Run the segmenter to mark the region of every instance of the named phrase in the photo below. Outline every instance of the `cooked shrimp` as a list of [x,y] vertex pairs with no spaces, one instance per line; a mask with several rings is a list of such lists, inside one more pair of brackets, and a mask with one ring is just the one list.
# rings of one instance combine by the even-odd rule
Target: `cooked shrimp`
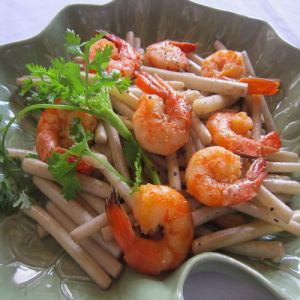
[[190,43],[186,43],[171,41],[167,40],[153,44],[147,47],[144,58],[146,62],[150,65],[158,68],[170,70],[175,71],[187,71],[189,65],[188,60],[186,56],[186,53],[192,52],[196,50],[197,45]]
[[[97,122],[95,117],[86,113],[74,111],[70,111],[58,109],[45,109],[42,114],[38,124],[37,130],[36,147],[37,152],[41,160],[46,161],[51,155],[52,151],[62,153],[73,144],[73,140],[70,137],[70,132],[69,132],[72,122],[74,118],[80,118],[83,126],[87,131],[94,132],[96,128]],[[87,173],[92,169],[88,166],[85,163],[81,162],[77,165],[77,170],[82,172]],[[72,161],[72,158],[69,159]]]
[[245,78],[246,72],[244,63],[242,55],[240,52],[229,50],[219,50],[214,53],[202,61],[201,68],[201,75],[206,77],[210,77],[228,80],[237,80],[248,84],[248,94],[254,94],[273,95],[278,92],[279,82],[274,80],[267,79],[261,78]]
[[206,125],[212,136],[213,142],[217,145],[221,146],[237,154],[241,155],[252,156],[250,157],[265,156],[276,152],[281,148],[281,143],[279,135],[277,132],[271,132],[257,141],[250,138],[250,131],[253,127],[253,123],[250,117],[249,118],[245,112],[234,113],[230,112],[218,112],[210,116]]
[[239,156],[224,148],[217,146],[201,149],[193,155],[188,164],[186,171],[186,177],[187,191],[192,195],[200,202],[208,206],[228,206],[237,204],[248,201],[255,197],[266,175],[266,160],[263,158],[256,159],[247,172],[245,178],[239,179],[241,176],[241,162]]
[[134,76],[135,71],[139,68],[140,62],[140,54],[124,40],[120,38],[113,34],[106,33],[103,39],[101,39],[96,42],[91,46],[89,54],[89,59],[92,61],[95,57],[98,50],[103,49],[107,46],[111,46],[113,50],[110,59],[107,69],[108,73],[115,69],[120,71],[122,75],[131,78]]
[[191,108],[186,102],[182,95],[178,93],[160,78],[156,75],[153,76],[144,72],[139,72],[137,75],[136,85],[142,90],[147,93],[157,95],[158,97],[151,95],[141,95],[138,107],[134,114],[132,119],[134,132],[139,143],[147,150],[154,153],[162,155],[168,155],[173,153],[187,142],[189,137],[189,133],[192,121],[192,113]]
[[143,234],[148,234],[154,232],[161,227],[163,227],[163,236],[159,239],[151,239],[143,238],[136,234],[125,212],[120,205],[116,203],[115,195],[113,194],[107,205],[106,211],[113,234],[118,244],[124,253],[124,258],[128,265],[137,271],[147,274],[155,275],[161,272],[176,268],[185,258],[190,248],[193,236],[193,224],[191,210],[187,200],[177,191],[167,186],[162,186],[147,184],[140,186],[139,191],[134,194],[134,200],[133,213],[135,218],[138,223]]

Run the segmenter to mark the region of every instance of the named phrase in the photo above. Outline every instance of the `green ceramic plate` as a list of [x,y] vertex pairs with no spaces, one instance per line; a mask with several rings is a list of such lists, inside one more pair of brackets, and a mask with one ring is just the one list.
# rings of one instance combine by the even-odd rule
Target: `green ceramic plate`
[[[163,39],[190,40],[200,44],[199,53],[203,53],[212,49],[212,44],[216,38],[220,39],[230,48],[238,50],[247,50],[258,75],[268,77],[280,78],[282,83],[280,93],[268,100],[285,148],[300,152],[300,51],[282,40],[269,25],[261,21],[205,7],[188,1],[176,0],[122,0],[111,2],[103,6],[81,5],[70,6],[61,11],[43,32],[30,39],[0,47],[0,110],[8,119],[18,108],[15,79],[25,73],[25,63],[48,64],[53,57],[65,55],[63,47],[63,33],[68,28],[72,28],[85,39],[91,36],[95,29],[105,29],[122,36],[130,29],[143,39],[144,45]],[[51,237],[41,241],[36,237],[34,225],[27,217],[19,214],[8,217],[0,216],[0,298],[5,300],[14,299],[94,299],[183,299],[183,286],[186,278],[196,272],[217,270],[224,273],[248,280],[258,288],[265,288],[278,299],[300,299],[300,239],[283,233],[279,238],[285,242],[286,255],[279,264],[253,260],[237,257],[233,258],[217,253],[206,253],[193,257],[175,271],[160,277],[150,277],[137,274],[127,267],[119,280],[115,281],[109,291],[103,291],[96,287],[89,279],[61,249]],[[34,123],[28,119],[13,127],[9,137],[9,146],[29,148],[33,146],[34,134]],[[296,208],[297,199],[293,202]]]

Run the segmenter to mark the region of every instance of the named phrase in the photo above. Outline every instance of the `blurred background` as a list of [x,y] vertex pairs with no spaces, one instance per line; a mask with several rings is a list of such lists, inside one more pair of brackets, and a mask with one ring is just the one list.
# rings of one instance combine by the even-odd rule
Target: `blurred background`
[[[42,0],[0,0],[0,10],[1,14],[0,23],[0,45],[30,37],[40,32],[61,9],[67,5],[79,3],[86,4],[102,4],[110,1],[108,0]],[[198,3],[217,8],[234,12],[248,16],[263,19],[272,25],[280,36],[294,45],[300,48],[300,19],[299,15],[300,11],[300,1],[290,0],[198,0],[190,0]]]

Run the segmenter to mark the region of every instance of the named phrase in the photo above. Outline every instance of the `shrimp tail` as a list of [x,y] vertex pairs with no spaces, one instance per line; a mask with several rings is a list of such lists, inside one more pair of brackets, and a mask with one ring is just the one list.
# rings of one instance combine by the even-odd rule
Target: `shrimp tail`
[[260,141],[262,146],[262,155],[265,155],[270,154],[276,152],[280,149],[281,145],[281,141],[278,132],[274,131],[272,132],[271,132],[262,138],[261,139]]
[[[266,159],[261,157],[256,159],[247,172],[245,178],[240,181],[240,183],[233,185],[226,185],[223,192],[224,192],[223,206],[227,206],[236,205],[240,203],[246,202],[254,198],[257,194],[257,193],[267,174],[266,165]],[[247,197],[244,196],[247,195]]]
[[133,231],[131,223],[124,209],[120,204],[116,191],[113,188],[110,198],[106,199],[106,212],[108,220],[114,236],[118,244],[124,253],[126,252],[135,241],[136,237],[135,232]]
[[104,37],[108,40],[114,43],[118,49],[122,57],[123,56],[134,60],[138,59],[138,56],[136,52],[132,46],[124,40],[119,37],[115,35],[110,33],[106,33]]
[[154,76],[142,71],[136,73],[137,78],[136,80],[136,84],[140,89],[146,93],[153,94],[155,94],[162,98],[165,98],[169,96],[173,91],[171,87],[169,86],[155,74]]
[[248,85],[248,94],[257,94],[269,96],[275,95],[278,92],[280,83],[278,80],[274,80],[261,78],[254,77],[250,77],[248,78],[242,78],[238,81],[249,84]]
[[57,133],[51,130],[43,130],[38,133],[36,140],[36,149],[39,156],[42,161],[46,161],[49,156],[50,156],[53,149],[59,145],[59,137]]
[[192,43],[185,42],[169,41],[172,45],[177,47],[181,49],[184,53],[188,53],[193,52],[197,49],[197,45]]
[[260,185],[266,176],[267,175],[266,166],[266,159],[262,157],[260,157],[256,159],[247,172],[245,177],[249,180],[255,182]]

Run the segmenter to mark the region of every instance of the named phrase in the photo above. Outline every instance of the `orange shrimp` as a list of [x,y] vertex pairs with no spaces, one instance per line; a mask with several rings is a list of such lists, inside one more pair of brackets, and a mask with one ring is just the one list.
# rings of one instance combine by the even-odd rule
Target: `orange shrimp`
[[[38,154],[41,160],[46,161],[51,155],[53,151],[61,153],[64,153],[66,148],[68,148],[73,144],[73,140],[69,137],[69,132],[72,122],[74,118],[80,118],[82,122],[83,127],[87,130],[93,132],[96,130],[97,121],[95,117],[86,113],[81,112],[64,110],[56,109],[45,109],[42,113],[41,117],[39,121],[37,129],[36,148]],[[93,169],[83,162],[79,162],[77,166],[77,170],[83,173],[89,173]],[[74,161],[74,157],[69,157],[69,162]]]
[[158,97],[151,95],[141,95],[138,107],[134,114],[132,119],[134,132],[139,143],[147,150],[154,153],[162,155],[168,155],[173,153],[188,141],[192,118],[192,113],[191,108],[186,102],[184,98],[160,78],[156,75],[153,76],[144,72],[139,72],[137,75],[136,85],[142,90],[147,93],[157,95]]
[[89,54],[89,59],[92,61],[95,57],[98,50],[106,47],[107,46],[111,46],[113,49],[107,69],[109,73],[115,69],[120,71],[123,76],[131,78],[134,77],[135,71],[139,69],[141,59],[140,54],[124,40],[120,38],[113,34],[106,33],[103,39],[101,39],[96,42],[91,46]]
[[175,71],[187,71],[189,64],[187,59],[186,54],[187,53],[195,51],[197,47],[195,44],[189,43],[180,42],[172,41],[167,40],[153,44],[147,47],[144,58],[147,63],[148,64],[155,67]]
[[258,141],[250,138],[250,131],[253,127],[253,123],[250,117],[249,118],[245,112],[234,113],[230,112],[217,112],[210,116],[206,125],[212,136],[213,142],[217,145],[221,146],[237,154],[241,155],[252,156],[250,157],[264,156],[278,151],[281,146],[280,138],[278,132],[272,132],[263,137]]
[[192,195],[200,202],[208,206],[225,206],[236,205],[240,203],[248,201],[255,197],[266,175],[266,160],[261,157],[255,160],[247,172],[244,178],[240,179],[241,175],[241,164],[239,156],[222,147],[215,146],[205,148],[194,153],[188,164],[186,171],[186,177],[187,191]]
[[148,234],[154,232],[161,227],[163,227],[163,236],[159,239],[151,239],[143,238],[136,234],[125,212],[119,204],[117,204],[115,194],[113,194],[107,204],[106,211],[109,223],[116,241],[124,253],[124,258],[128,265],[139,272],[152,275],[156,275],[162,272],[176,268],[185,258],[190,248],[193,236],[193,221],[190,206],[184,197],[177,191],[167,186],[146,184],[139,187],[139,191],[134,194],[134,200],[133,213],[135,218],[138,223],[143,234]]
[[279,85],[279,81],[261,78],[249,78],[244,77],[246,73],[245,67],[242,55],[240,52],[229,50],[219,50],[214,53],[202,61],[201,68],[201,75],[206,77],[210,77],[228,80],[237,80],[248,84],[248,94],[254,94],[273,95],[277,93]]

